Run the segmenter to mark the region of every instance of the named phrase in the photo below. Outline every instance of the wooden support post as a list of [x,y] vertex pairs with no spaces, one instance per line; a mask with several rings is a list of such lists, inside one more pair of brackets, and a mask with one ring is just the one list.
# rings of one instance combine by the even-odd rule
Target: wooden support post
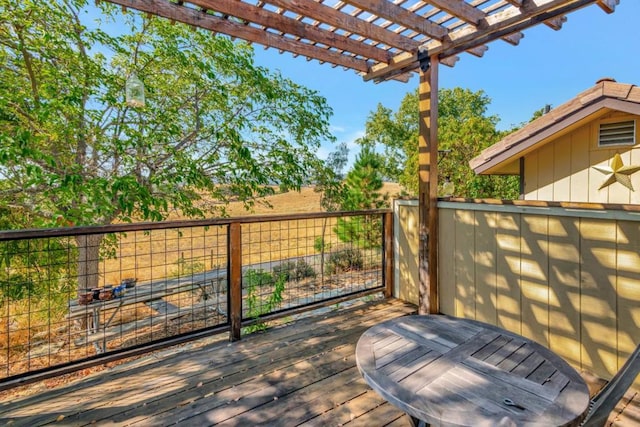
[[241,235],[241,223],[231,223],[228,228],[228,237],[227,241],[228,249],[228,262],[229,298],[229,306],[228,310],[230,323],[230,341],[236,341],[241,339],[242,311],[242,262],[241,258],[242,254]]
[[437,137],[438,99],[438,69],[439,61],[437,56],[421,59],[420,69],[419,96],[419,145],[418,150],[419,172],[419,305],[418,310],[420,314],[430,314],[439,312],[438,301],[437,259],[438,236],[437,207],[437,164],[438,144]]
[[385,298],[390,298],[393,296],[394,280],[394,244],[393,213],[389,212],[384,214],[384,226],[383,230],[384,234],[384,274],[385,290],[384,292]]

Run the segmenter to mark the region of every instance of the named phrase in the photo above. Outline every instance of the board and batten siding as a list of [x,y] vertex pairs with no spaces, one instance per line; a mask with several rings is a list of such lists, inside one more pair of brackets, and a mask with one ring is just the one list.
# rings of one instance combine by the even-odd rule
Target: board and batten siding
[[640,213],[620,210],[580,210],[557,207],[527,207],[507,205],[500,206],[453,202],[439,202],[439,283],[440,311],[445,314],[479,320],[499,326],[532,339],[548,347],[577,368],[587,370],[607,380],[615,373],[640,341]]
[[419,235],[419,219],[418,204],[417,200],[406,200],[398,199],[393,202],[394,220],[394,270],[395,274],[393,296],[419,306],[419,271],[418,267]]
[[609,166],[614,154],[619,153],[625,166],[632,165],[640,165],[640,143],[633,146],[598,147],[599,124],[615,121],[636,120],[636,142],[640,142],[640,117],[617,112],[611,112],[561,136],[524,156],[524,200],[584,202],[593,203],[640,204],[640,171],[631,175],[631,182],[635,191],[631,191],[621,184],[616,182],[600,190],[599,188],[608,176],[593,168],[593,166]]

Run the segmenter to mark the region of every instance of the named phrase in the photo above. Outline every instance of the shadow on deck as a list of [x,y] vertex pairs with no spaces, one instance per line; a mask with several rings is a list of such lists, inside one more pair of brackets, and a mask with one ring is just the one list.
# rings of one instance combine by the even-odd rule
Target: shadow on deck
[[[0,424],[34,426],[52,423],[60,426],[93,424],[112,425],[160,426],[178,423],[185,425],[249,425],[292,426],[301,424],[322,426],[353,425],[384,426],[410,426],[410,421],[403,413],[383,400],[365,384],[355,365],[354,353],[357,340],[367,328],[385,320],[415,312],[415,307],[396,300],[387,300],[359,304],[346,309],[329,311],[272,329],[265,333],[251,335],[236,343],[228,343],[220,336],[203,343],[178,347],[124,364],[61,387],[0,404]],[[615,426],[639,425],[638,396],[629,393],[609,420],[617,419]]]

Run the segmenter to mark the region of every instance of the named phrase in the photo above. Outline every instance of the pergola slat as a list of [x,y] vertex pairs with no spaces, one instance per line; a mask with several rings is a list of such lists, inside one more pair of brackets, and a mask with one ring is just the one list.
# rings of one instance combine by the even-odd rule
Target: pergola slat
[[620,1],[618,0],[598,0],[597,3],[600,7],[602,9],[607,13],[613,13],[615,10],[616,5],[618,5]]
[[359,43],[354,40],[297,20],[285,17],[281,14],[235,0],[190,0],[193,4],[210,10],[219,12],[261,25],[267,28],[278,28],[281,34],[290,34],[322,44],[329,47],[333,47],[381,62],[388,62],[390,58],[388,52],[367,44]]
[[474,25],[479,25],[481,21],[485,18],[485,14],[480,10],[471,6],[463,0],[430,0],[430,3],[436,7],[449,13],[461,19]]
[[423,18],[418,15],[392,3],[386,0],[344,0],[352,5],[376,15],[387,19],[393,22],[402,22],[404,26],[436,39],[441,40],[448,34],[448,30],[444,27],[440,25]]
[[190,8],[166,1],[159,2],[152,0],[108,0],[112,3],[161,16],[173,20],[216,32],[243,39],[252,42],[317,59],[321,61],[367,73],[369,66],[366,61],[325,49],[320,48],[288,38],[267,32],[258,28],[236,23]]
[[416,50],[420,43],[411,39],[382,28],[374,24],[334,9],[321,3],[316,2],[312,0],[301,1],[293,0],[269,0],[268,3],[278,6],[299,14],[336,27],[352,33],[362,35],[369,39],[379,41],[402,50]]

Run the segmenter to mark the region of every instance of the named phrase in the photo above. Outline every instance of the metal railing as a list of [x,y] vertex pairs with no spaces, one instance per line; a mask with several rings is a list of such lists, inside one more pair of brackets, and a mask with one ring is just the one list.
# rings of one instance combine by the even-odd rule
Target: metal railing
[[240,339],[242,334],[263,328],[268,320],[382,291],[388,296],[391,288],[392,219],[389,210],[248,217],[238,218],[0,232],[0,390],[113,360],[131,356],[215,333],[229,331],[231,340]]

